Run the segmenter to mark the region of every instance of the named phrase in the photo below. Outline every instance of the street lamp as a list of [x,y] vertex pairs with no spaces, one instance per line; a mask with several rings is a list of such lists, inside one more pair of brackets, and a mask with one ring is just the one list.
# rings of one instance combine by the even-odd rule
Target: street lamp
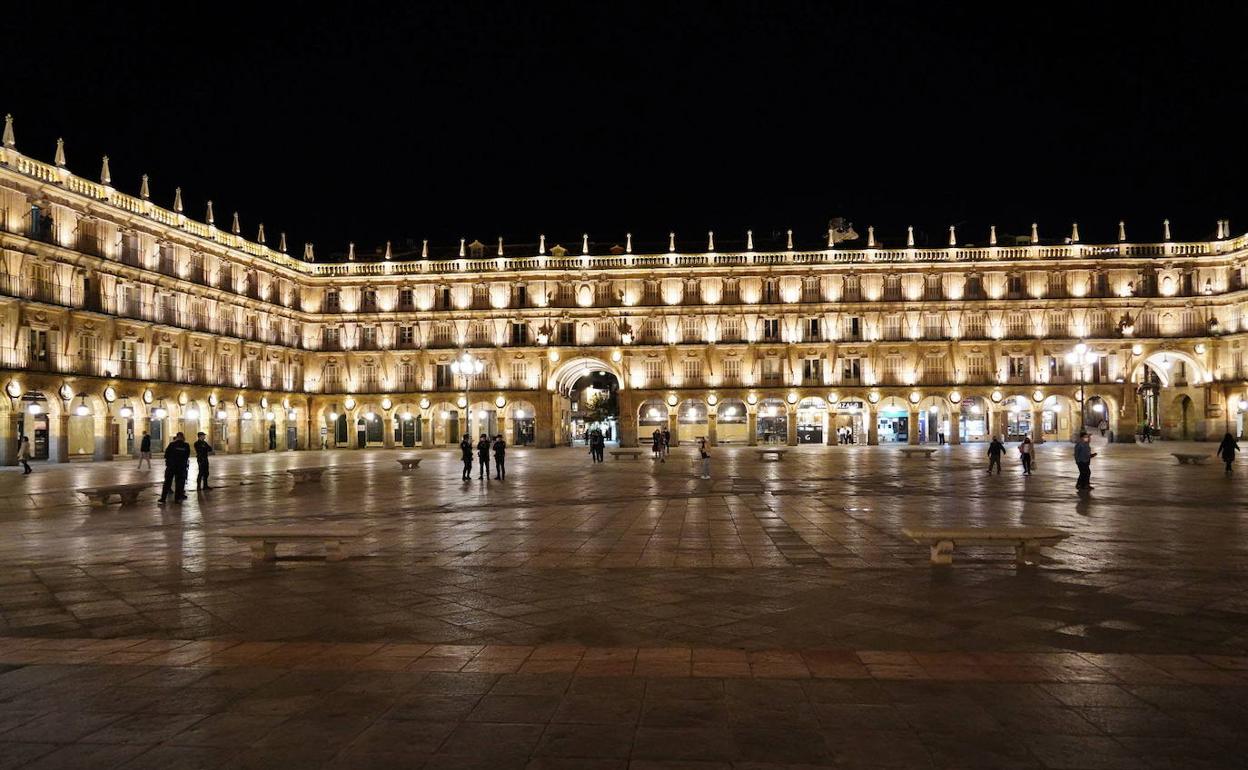
[[465,351],[460,358],[452,362],[450,366],[453,374],[463,377],[464,383],[464,396],[467,419],[466,429],[471,437],[472,426],[471,415],[471,402],[469,396],[472,380],[483,372],[485,365],[483,361]]
[[1084,342],[1079,342],[1072,351],[1066,354],[1065,359],[1068,365],[1076,368],[1078,374],[1080,387],[1079,394],[1079,400],[1081,408],[1081,423],[1080,430],[1083,431],[1086,427],[1086,406],[1084,388],[1086,380],[1086,367],[1095,364],[1099,357],[1097,353],[1090,350]]

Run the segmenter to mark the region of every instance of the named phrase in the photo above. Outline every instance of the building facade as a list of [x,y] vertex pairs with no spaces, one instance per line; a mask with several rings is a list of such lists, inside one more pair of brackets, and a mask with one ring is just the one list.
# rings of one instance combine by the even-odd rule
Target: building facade
[[502,433],[512,442],[545,447],[570,442],[579,379],[603,371],[619,382],[619,443],[632,446],[666,425],[677,441],[705,436],[713,443],[963,442],[999,435],[1069,441],[1083,426],[1129,442],[1146,424],[1160,438],[1213,439],[1244,432],[1248,236],[1231,236],[1229,222],[1217,221],[1215,238],[1198,242],[1173,241],[1137,242],[1081,243],[1076,226],[1061,244],[1042,243],[1036,230],[1021,242],[962,245],[951,227],[947,248],[880,248],[869,229],[865,247],[849,248],[831,236],[815,248],[777,248],[717,250],[710,234],[703,250],[634,253],[630,236],[609,249],[592,247],[587,236],[571,247],[464,244],[446,259],[394,257],[317,262],[310,244],[294,259],[280,234],[278,249],[241,236],[237,218],[218,229],[210,203],[203,222],[185,215],[178,192],[170,209],[152,203],[145,178],[138,197],[113,189],[106,158],[98,183],[69,173],[61,146],[51,165],[20,154],[8,122],[0,162],[0,463],[14,463],[18,435],[32,436],[35,455],[57,461],[131,455],[146,430],[159,446],[175,432],[206,432],[219,451],[243,452],[346,447],[433,447],[456,443],[462,431]]

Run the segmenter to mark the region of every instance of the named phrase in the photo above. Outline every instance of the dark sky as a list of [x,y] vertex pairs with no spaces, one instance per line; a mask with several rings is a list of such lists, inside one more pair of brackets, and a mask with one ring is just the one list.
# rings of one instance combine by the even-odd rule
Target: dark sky
[[[945,245],[948,224],[958,223],[961,240],[983,242],[988,223],[1018,234],[1038,219],[1043,237],[1060,238],[1077,219],[1085,241],[1111,239],[1121,217],[1134,240],[1159,238],[1163,216],[1172,219],[1175,238],[1210,236],[1217,218],[1230,217],[1236,233],[1248,226],[1242,179],[1248,138],[1243,35],[1248,11],[1191,4],[1152,7],[1086,3],[1067,13],[1054,3],[994,4],[995,10],[964,10],[954,4],[834,3],[413,3],[402,11],[355,1],[313,14],[310,3],[280,12],[199,4],[167,5],[152,14],[118,12],[119,4],[24,4],[8,10],[0,111],[15,113],[19,150],[51,161],[56,136],[65,137],[71,170],[95,178],[101,154],[109,153],[115,187],[137,194],[139,174],[151,174],[153,198],[170,206],[174,185],[183,186],[187,213],[202,219],[204,199],[213,198],[220,227],[237,208],[248,236],[262,219],[274,244],[279,229],[327,254],[355,240],[363,253],[384,241],[429,238],[437,249],[449,249],[461,237],[534,243],[539,231],[576,249],[583,231],[603,250],[631,230],[639,244],[664,245],[670,229],[689,250],[702,249],[709,228],[726,247],[752,227],[760,241],[791,226],[800,244],[817,245],[830,217],[847,217],[863,235],[868,223],[895,243],[909,223],[933,245]],[[1032,15],[1005,15],[1012,4],[1036,9]]]

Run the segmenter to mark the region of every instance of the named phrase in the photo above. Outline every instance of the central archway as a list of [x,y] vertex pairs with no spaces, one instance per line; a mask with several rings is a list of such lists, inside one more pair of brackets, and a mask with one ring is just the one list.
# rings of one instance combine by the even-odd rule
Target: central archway
[[582,378],[591,375],[597,371],[604,371],[614,376],[621,390],[625,388],[625,380],[617,366],[597,357],[580,356],[561,363],[553,369],[547,381],[547,390],[563,394],[569,393],[574,385]]

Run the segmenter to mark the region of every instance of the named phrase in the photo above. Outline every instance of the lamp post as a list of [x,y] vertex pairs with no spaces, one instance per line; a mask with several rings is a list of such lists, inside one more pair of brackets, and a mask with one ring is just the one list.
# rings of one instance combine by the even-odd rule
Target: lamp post
[[1065,357],[1067,364],[1077,369],[1080,387],[1079,394],[1079,399],[1081,411],[1081,418],[1080,433],[1086,428],[1086,404],[1085,397],[1086,367],[1096,363],[1099,356],[1096,352],[1090,350],[1086,344],[1080,341],[1072,351],[1067,353]]
[[484,362],[465,351],[460,358],[451,363],[451,370],[453,374],[463,377],[464,385],[465,410],[467,418],[466,430],[471,437],[471,403],[469,395],[473,378],[481,374],[484,369]]

